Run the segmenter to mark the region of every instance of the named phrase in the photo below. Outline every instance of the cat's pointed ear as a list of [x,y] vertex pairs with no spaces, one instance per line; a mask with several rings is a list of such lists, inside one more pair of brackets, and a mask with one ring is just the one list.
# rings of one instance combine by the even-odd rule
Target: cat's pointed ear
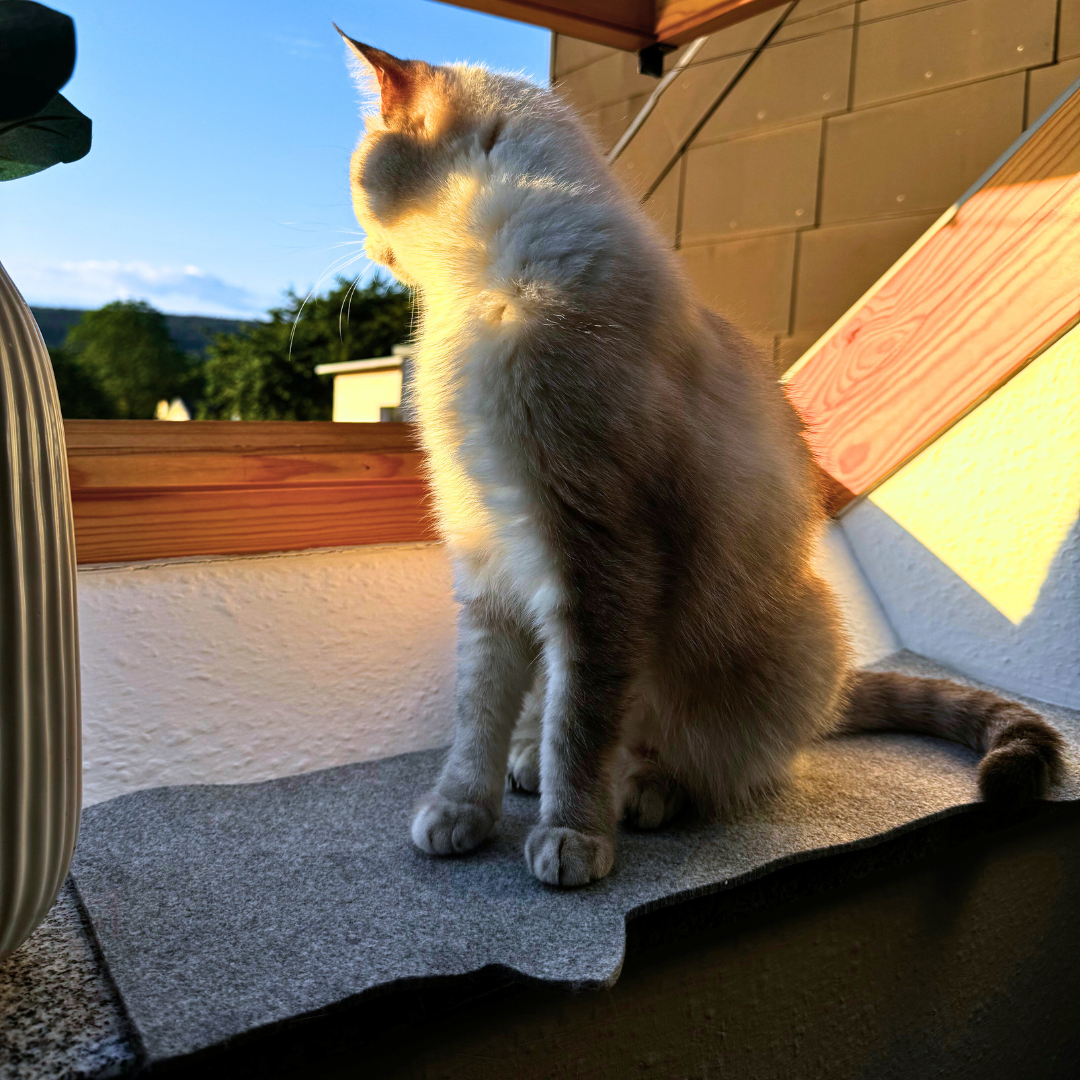
[[383,51],[354,40],[342,31],[336,24],[332,24],[341,36],[350,50],[377,78],[381,96],[381,110],[384,117],[396,112],[408,109],[414,97],[422,74],[428,70],[428,65],[415,61],[401,60]]

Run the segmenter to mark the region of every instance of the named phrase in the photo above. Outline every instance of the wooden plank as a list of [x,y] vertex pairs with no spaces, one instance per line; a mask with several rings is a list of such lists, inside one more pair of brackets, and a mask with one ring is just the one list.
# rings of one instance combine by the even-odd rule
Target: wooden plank
[[659,42],[678,45],[688,42],[698,37],[715,32],[788,2],[788,0],[717,0],[710,2],[699,0],[658,0],[654,33]]
[[251,554],[380,543],[437,539],[429,514],[426,485],[421,480],[317,487],[228,487],[161,489],[102,489],[80,492],[73,497],[78,564],[103,563],[208,555]]
[[153,450],[148,452],[103,454],[68,454],[69,474],[73,490],[79,491],[146,488],[221,487],[230,486],[309,487],[384,480],[422,480],[422,457],[419,451],[368,452],[290,453],[287,447],[279,453],[223,452]]
[[964,199],[953,216],[859,303],[787,378],[787,392],[808,423],[810,440],[821,466],[856,497],[872,489],[1001,384],[1080,316],[1080,96],[1078,92],[1024,139],[984,183]]
[[177,423],[137,420],[133,421],[65,420],[64,425],[68,455],[141,454],[157,449],[167,452],[260,453],[346,451],[390,451],[419,449],[411,425],[406,423],[264,422],[195,421]]
[[654,8],[652,0],[630,0],[624,3],[617,0],[584,0],[578,3],[567,0],[550,0],[544,3],[533,0],[447,0],[454,5],[547,28],[555,32],[626,51],[637,51],[656,42],[654,30]]
[[377,543],[436,539],[422,469],[422,456],[407,424],[257,423],[181,423],[101,421],[65,422],[79,564],[219,554],[245,554]]
[[622,50],[637,51],[654,43],[681,44],[752,17],[790,0],[655,0],[552,0],[445,0],[457,6],[545,27],[555,32]]

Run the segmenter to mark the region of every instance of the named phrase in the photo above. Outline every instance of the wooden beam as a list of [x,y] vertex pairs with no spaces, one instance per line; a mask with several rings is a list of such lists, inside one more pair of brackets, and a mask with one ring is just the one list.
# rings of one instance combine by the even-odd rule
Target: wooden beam
[[677,45],[717,31],[788,2],[787,0],[694,0],[658,0],[654,30],[658,42]]
[[444,0],[456,6],[545,27],[558,33],[627,51],[636,51],[658,42],[676,45],[719,30],[783,4],[789,0],[620,0],[493,0]]
[[1037,128],[1027,133],[989,177],[936,226],[785,376],[789,396],[807,421],[810,439],[820,465],[854,497],[869,492],[978,404],[1080,318],[1080,93],[1079,89]]
[[251,454],[352,452],[358,450],[389,452],[418,450],[410,425],[401,423],[263,422],[195,421],[191,422],[66,420],[64,426],[69,458],[143,455],[149,452]]
[[626,51],[637,51],[655,43],[653,0],[546,0],[449,0],[453,5],[544,27],[559,33]]
[[77,561],[82,564],[221,554],[248,554],[377,543],[436,539],[428,505],[421,455],[407,424],[266,423],[121,421],[66,421],[65,428],[75,525]]
[[[242,555],[380,543],[437,540],[421,455],[410,423],[312,423],[105,421],[65,421],[65,431],[79,565],[212,555]],[[824,474],[821,487],[828,506],[841,505],[847,496]]]

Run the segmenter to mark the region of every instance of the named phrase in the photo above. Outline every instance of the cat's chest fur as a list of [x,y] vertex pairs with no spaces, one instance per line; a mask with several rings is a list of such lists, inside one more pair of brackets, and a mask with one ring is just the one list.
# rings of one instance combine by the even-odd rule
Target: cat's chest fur
[[514,444],[513,426],[500,411],[508,406],[486,391],[496,365],[505,362],[506,340],[492,340],[485,326],[459,326],[453,341],[427,334],[420,339],[413,405],[426,455],[434,505],[441,532],[456,566],[458,591],[462,599],[483,594],[496,596],[525,622],[539,627],[559,602],[563,593],[557,557],[545,540],[541,520],[541,501]]

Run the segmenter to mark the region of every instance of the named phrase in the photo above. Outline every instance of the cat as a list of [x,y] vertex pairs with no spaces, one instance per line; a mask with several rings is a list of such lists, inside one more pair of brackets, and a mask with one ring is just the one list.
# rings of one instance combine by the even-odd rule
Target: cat
[[945,681],[855,670],[838,604],[812,563],[825,518],[817,477],[798,419],[774,377],[742,334],[705,307],[637,202],[620,188],[583,126],[551,90],[479,67],[401,60],[343,35],[360,73],[379,94],[351,163],[352,198],[369,256],[415,290],[419,311],[412,407],[426,454],[438,523],[452,558],[460,616],[454,740],[436,785],[415,810],[411,838],[422,851],[449,856],[474,850],[496,826],[507,781],[540,794],[540,818],[524,846],[528,867],[545,884],[576,887],[606,876],[613,866],[618,823],[655,829],[688,803],[708,814],[733,815],[777,790],[799,750],[825,735],[870,730],[917,731],[958,741],[984,753],[978,776],[984,800],[1007,809],[1041,796],[1061,772],[1061,738],[1038,714],[986,692]]

